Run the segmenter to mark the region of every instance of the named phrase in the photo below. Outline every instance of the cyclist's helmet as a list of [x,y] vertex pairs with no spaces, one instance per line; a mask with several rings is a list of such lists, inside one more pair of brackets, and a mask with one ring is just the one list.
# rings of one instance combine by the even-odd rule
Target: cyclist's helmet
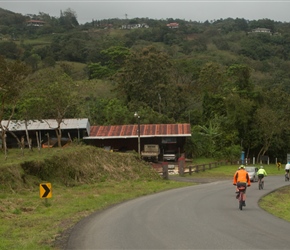
[[260,166],[260,169],[263,169],[263,166]]
[[245,169],[245,166],[244,165],[240,165],[239,169],[240,168],[241,169]]

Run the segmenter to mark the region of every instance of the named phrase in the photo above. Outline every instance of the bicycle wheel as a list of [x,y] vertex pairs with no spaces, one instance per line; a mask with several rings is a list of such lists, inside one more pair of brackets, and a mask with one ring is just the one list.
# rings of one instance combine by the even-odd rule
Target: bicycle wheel
[[259,191],[261,188],[261,180],[259,180]]
[[264,187],[264,182],[261,182],[261,189],[265,188]]
[[239,209],[242,210],[243,208],[243,192],[240,192],[239,201]]

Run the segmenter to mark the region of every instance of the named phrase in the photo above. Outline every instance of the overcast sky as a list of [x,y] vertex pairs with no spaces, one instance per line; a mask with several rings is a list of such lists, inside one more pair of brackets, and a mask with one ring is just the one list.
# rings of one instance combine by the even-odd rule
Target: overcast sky
[[20,0],[16,1],[12,0],[0,0],[0,7],[4,9],[23,14],[36,14],[43,12],[54,17],[59,17],[61,12],[69,8],[76,12],[78,21],[81,24],[95,20],[114,18],[118,18],[122,19],[126,17],[130,19],[137,17],[142,18],[162,19],[173,18],[203,22],[207,20],[209,21],[213,20],[231,18],[243,18],[247,20],[270,19],[275,21],[290,22],[290,0],[259,1],[251,0],[240,1],[238,0],[210,0],[212,1],[202,0],[198,1],[194,0],[153,0],[149,1],[141,0],[129,0],[125,1],[121,0],[90,0],[80,0],[76,1],[72,0],[53,0],[49,1],[45,0]]

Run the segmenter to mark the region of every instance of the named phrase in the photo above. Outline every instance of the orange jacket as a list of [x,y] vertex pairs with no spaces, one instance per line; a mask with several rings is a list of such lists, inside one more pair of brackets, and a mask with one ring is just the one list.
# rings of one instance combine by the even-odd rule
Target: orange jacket
[[250,179],[247,171],[243,169],[239,169],[241,170],[236,171],[235,175],[234,173],[233,184],[237,184],[237,182],[243,182],[249,184],[247,185],[251,185]]

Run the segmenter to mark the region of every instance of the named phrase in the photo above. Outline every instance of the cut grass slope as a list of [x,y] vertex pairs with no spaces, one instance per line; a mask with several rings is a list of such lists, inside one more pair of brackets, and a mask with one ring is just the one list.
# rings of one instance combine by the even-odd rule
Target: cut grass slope
[[36,183],[45,182],[56,182],[61,185],[70,186],[108,181],[117,181],[146,179],[154,180],[161,178],[156,172],[152,170],[151,166],[140,160],[137,154],[125,154],[106,151],[99,148],[88,146],[78,146],[60,149],[56,148],[43,149],[39,152],[30,152],[26,153],[22,156],[15,150],[10,150],[7,162],[2,159],[0,177],[1,189],[16,191],[20,189],[28,189],[34,187]]

